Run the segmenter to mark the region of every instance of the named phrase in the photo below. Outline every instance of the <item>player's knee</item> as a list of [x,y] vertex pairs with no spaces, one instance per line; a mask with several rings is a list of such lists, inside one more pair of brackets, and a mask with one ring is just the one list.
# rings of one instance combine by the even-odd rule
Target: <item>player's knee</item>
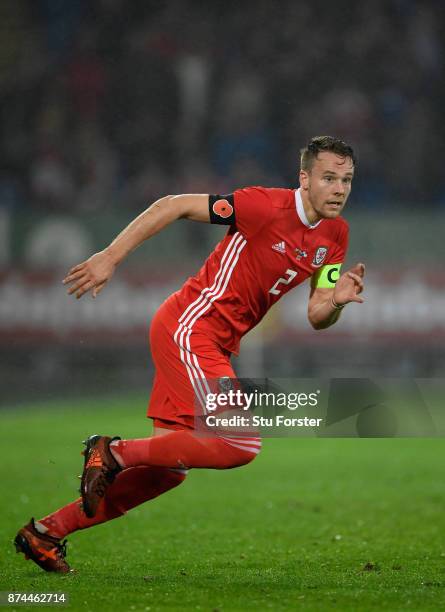
[[168,471],[169,472],[171,481],[173,486],[177,486],[183,482],[186,478],[189,470],[184,468],[169,468]]
[[246,456],[244,461],[242,464],[242,465],[246,465],[252,462],[258,455],[261,449],[256,450],[258,451],[245,453]]
[[250,450],[239,449],[232,446],[230,455],[227,458],[227,468],[241,467],[250,463],[257,457],[262,447],[260,446]]

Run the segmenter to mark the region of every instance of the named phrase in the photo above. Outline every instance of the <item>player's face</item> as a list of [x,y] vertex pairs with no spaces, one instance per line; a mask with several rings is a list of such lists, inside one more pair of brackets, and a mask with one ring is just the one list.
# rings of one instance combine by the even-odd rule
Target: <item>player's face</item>
[[350,193],[354,169],[353,163],[350,157],[342,157],[331,152],[323,152],[318,155],[309,172],[301,171],[300,176],[301,186],[307,193],[310,204],[315,214],[319,218],[335,218],[340,214],[345,205]]

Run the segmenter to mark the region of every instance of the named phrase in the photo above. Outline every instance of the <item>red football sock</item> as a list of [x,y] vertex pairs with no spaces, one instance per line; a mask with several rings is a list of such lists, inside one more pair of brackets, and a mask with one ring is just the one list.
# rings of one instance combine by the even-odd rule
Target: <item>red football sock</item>
[[189,430],[179,430],[164,435],[141,439],[125,440],[118,440],[111,443],[110,448],[116,458],[123,467],[132,467],[144,465],[162,466],[173,468],[206,468],[225,469],[240,466],[250,462],[260,450],[261,444],[259,438],[230,438],[228,443],[220,438],[199,437]]
[[47,533],[55,537],[62,538],[75,531],[93,526],[121,516],[131,509],[143,503],[160,495],[182,483],[187,475],[185,471],[156,467],[141,466],[123,470],[116,477],[114,481],[107,490],[105,497],[100,503],[95,518],[87,518],[81,508],[81,498],[65,506],[53,513],[37,521],[41,525],[47,529]]

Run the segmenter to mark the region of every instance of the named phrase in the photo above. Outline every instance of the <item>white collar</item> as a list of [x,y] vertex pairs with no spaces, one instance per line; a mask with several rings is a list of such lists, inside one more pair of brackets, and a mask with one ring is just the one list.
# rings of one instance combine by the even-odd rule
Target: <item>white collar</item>
[[310,224],[308,220],[305,212],[303,203],[301,195],[301,188],[298,188],[295,192],[296,211],[302,223],[308,228],[313,229],[319,225],[323,219],[320,220],[314,224]]

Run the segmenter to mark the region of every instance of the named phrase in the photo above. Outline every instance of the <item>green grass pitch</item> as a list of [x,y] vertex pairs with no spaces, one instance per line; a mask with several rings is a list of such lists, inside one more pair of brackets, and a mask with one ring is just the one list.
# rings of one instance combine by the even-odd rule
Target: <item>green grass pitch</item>
[[140,438],[149,432],[143,397],[129,397],[110,400],[86,400],[47,405],[38,404],[1,412],[2,436],[0,535],[1,539],[0,591],[38,592],[66,591],[70,598],[69,610],[291,610],[437,610],[445,608],[445,585],[444,440],[295,439],[265,440],[263,452],[250,466],[228,471],[193,470],[184,485],[112,522],[69,536],[68,561],[78,572],[67,576],[49,575],[16,553],[11,543],[17,529],[33,515],[37,518],[75,498],[82,463],[81,440],[93,432]]

